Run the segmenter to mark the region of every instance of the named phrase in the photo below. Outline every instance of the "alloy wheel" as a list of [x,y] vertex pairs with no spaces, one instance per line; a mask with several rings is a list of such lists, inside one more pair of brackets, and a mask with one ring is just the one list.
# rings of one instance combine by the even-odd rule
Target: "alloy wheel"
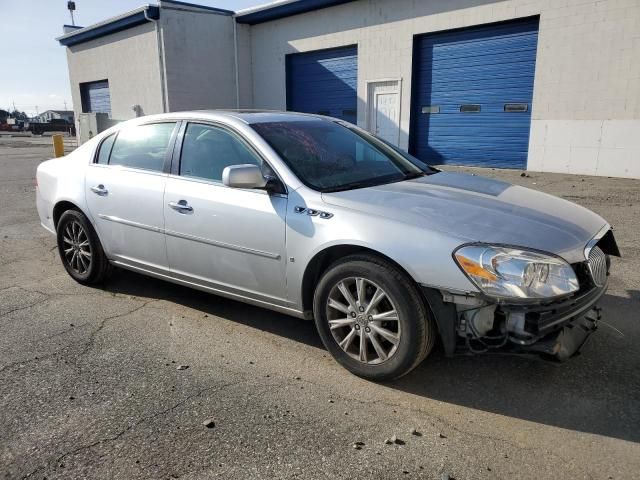
[[366,278],[358,277],[349,277],[339,281],[332,289],[328,297],[326,307],[326,315],[333,337],[343,351],[353,358],[363,363],[373,365],[385,362],[396,353],[401,338],[401,326],[399,316],[392,299],[381,287]]
[[77,221],[73,220],[66,224],[63,234],[63,252],[65,260],[71,269],[77,273],[82,275],[88,272],[90,268],[92,259],[92,250],[87,233],[81,224]]

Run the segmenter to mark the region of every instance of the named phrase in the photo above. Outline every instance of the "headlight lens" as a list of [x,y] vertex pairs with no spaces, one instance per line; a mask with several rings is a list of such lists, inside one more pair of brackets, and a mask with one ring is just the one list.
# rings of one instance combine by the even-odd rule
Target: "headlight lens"
[[460,248],[454,252],[454,257],[460,267],[480,290],[490,296],[498,298],[523,299],[534,299],[551,298],[566,295],[579,290],[579,283],[574,271],[568,263],[560,258],[536,252],[509,247],[482,245],[468,245]]

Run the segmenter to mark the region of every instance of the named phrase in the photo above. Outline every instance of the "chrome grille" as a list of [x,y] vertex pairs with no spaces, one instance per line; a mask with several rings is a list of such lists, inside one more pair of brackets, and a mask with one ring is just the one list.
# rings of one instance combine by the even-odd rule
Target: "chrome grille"
[[599,247],[596,246],[590,250],[588,262],[590,273],[593,281],[596,286],[601,287],[605,285],[607,277],[607,265],[606,256]]

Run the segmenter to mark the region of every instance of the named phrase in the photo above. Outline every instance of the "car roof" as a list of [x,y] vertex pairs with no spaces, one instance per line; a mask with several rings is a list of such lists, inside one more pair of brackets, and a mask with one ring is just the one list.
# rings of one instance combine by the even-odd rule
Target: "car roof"
[[296,112],[291,112],[272,110],[261,110],[237,109],[235,110],[211,110],[210,113],[216,113],[234,117],[249,124],[257,123],[276,122],[299,121],[319,119],[324,118],[321,116]]
[[238,123],[248,125],[261,123],[280,122],[322,121],[329,122],[335,122],[340,120],[338,119],[320,115],[292,112],[261,110],[242,110],[222,109],[220,110],[196,110],[147,115],[121,122],[104,132],[106,137],[109,133],[105,133],[116,131],[129,125],[136,125],[156,122],[186,120],[196,121],[200,120],[219,121],[225,121],[228,123]]
[[183,112],[175,112],[166,115],[173,117],[179,116],[207,118],[224,117],[233,118],[248,124],[275,122],[281,122],[319,120],[317,119],[333,120],[329,117],[310,114],[272,110],[229,109],[215,109],[210,110],[202,110]]

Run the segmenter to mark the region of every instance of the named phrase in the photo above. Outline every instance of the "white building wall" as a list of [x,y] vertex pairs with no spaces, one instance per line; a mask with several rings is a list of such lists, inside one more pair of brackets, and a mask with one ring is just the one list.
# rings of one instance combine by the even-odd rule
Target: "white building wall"
[[232,16],[203,9],[161,3],[160,23],[162,35],[166,78],[167,103],[168,111],[217,108],[236,108],[236,82],[234,52],[234,22]]
[[255,108],[285,109],[286,105],[285,54],[358,44],[358,124],[366,126],[366,83],[380,79],[402,78],[400,126],[400,146],[407,149],[410,116],[413,35],[538,15],[541,19],[535,80],[528,168],[532,170],[640,178],[640,39],[640,0],[438,0],[360,0],[355,2],[251,26],[253,100]]
[[253,108],[253,83],[252,56],[251,27],[248,25],[237,24],[238,65],[238,75],[240,108]]
[[137,104],[142,107],[144,114],[154,114],[163,112],[160,76],[158,46],[155,28],[152,22],[66,48],[73,104],[76,120],[82,111],[82,105],[80,93],[80,83],[96,81],[105,79],[109,80],[112,119],[123,120],[135,117],[132,106]]

